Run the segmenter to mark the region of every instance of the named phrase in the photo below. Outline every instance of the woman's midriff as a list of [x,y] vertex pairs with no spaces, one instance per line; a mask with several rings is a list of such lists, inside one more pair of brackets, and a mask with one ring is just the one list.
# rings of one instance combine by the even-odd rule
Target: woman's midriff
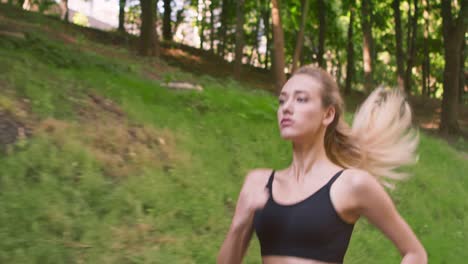
[[297,257],[285,256],[266,256],[262,257],[262,263],[265,264],[336,264],[338,263],[329,262],[325,262],[321,261],[302,258]]

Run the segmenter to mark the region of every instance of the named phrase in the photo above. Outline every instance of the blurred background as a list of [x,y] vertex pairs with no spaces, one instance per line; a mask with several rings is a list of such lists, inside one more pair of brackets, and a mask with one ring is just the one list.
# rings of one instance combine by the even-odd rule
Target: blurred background
[[[378,84],[405,90],[413,110],[414,125],[421,133],[418,164],[401,169],[413,175],[408,180],[396,183],[396,190],[388,190],[400,212],[421,239],[432,263],[465,263],[468,255],[463,246],[468,243],[468,161],[468,97],[466,57],[468,4],[466,0],[336,0],[332,1],[318,0],[119,0],[58,1],[48,0],[0,0],[0,263],[213,263],[229,226],[244,177],[250,169],[260,167],[280,169],[290,164],[290,144],[280,139],[276,121],[277,94],[288,77],[301,65],[314,64],[330,72],[338,83],[346,103],[346,120],[351,123],[355,109]],[[344,263],[396,263],[401,259],[397,250],[374,226],[361,219],[356,226]],[[261,263],[258,241],[254,237],[244,263]]]

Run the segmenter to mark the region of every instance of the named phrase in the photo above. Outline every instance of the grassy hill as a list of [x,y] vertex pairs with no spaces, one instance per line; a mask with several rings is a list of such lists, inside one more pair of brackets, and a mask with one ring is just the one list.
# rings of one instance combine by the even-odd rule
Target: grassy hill
[[[230,79],[190,73],[169,65],[164,60],[140,58],[124,47],[95,41],[96,33],[49,18],[0,5],[0,156],[0,263],[212,263],[228,228],[245,172],[254,167],[282,168],[290,162],[290,145],[279,138],[275,120],[276,98],[268,92],[253,89]],[[418,165],[405,169],[414,175],[390,193],[401,213],[425,245],[431,263],[465,263],[467,258],[468,230],[468,163],[465,156],[442,140],[422,134]],[[398,252],[379,231],[362,219],[357,224],[345,263],[398,263]],[[171,80],[196,82],[204,87],[204,92],[169,90],[163,83]],[[258,242],[254,238],[245,263],[261,263]],[[112,34],[102,34],[102,38],[112,38]]]

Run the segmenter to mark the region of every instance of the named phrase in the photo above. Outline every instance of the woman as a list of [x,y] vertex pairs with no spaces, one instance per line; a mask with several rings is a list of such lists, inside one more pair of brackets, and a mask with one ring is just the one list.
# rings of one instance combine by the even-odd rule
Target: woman
[[391,185],[386,179],[400,179],[405,175],[392,171],[397,167],[415,162],[415,152],[419,138],[411,129],[411,112],[408,104],[398,91],[387,91],[380,87],[369,96],[356,114],[351,129],[343,120],[343,103],[337,84],[328,73],[312,66],[304,66],[295,72],[283,87],[279,97],[279,105],[277,113],[281,137],[292,142],[293,158],[290,166],[282,170],[256,169],[248,173],[243,184],[229,231],[218,255],[218,263],[241,263],[254,230],[259,238],[263,263],[268,264],[292,263],[305,264],[342,263],[354,225],[362,215],[378,228],[395,244],[402,256],[402,263],[410,264],[427,263],[427,256],[424,248],[411,229],[397,211],[391,199],[380,184]]

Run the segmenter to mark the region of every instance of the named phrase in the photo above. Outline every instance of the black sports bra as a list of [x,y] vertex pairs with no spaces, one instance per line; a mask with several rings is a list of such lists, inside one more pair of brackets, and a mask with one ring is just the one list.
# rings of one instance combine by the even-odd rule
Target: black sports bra
[[266,187],[269,188],[270,196],[263,209],[255,211],[254,222],[254,227],[261,246],[261,255],[264,256],[268,255],[291,256],[330,262],[342,262],[350,240],[354,225],[344,222],[339,216],[334,208],[330,198],[330,188],[333,183],[341,174],[343,170],[335,174],[328,183],[313,194],[300,202],[290,205],[282,205],[275,202],[272,195],[272,186],[275,170],[273,170]]

